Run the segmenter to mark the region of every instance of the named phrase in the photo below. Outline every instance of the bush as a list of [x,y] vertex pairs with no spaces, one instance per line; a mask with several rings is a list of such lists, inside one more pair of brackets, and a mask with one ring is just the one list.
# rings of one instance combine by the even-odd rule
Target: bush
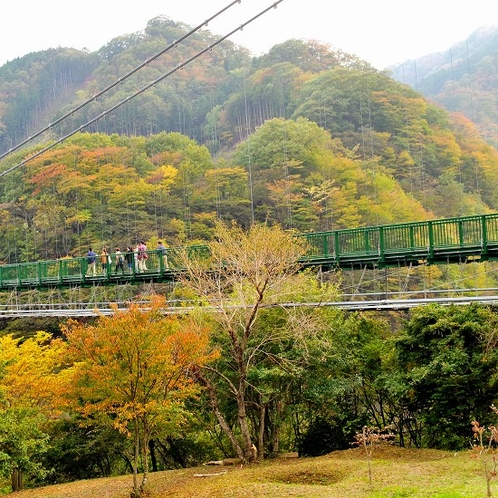
[[349,447],[346,437],[344,433],[342,424],[337,420],[327,420],[318,416],[310,425],[308,429],[298,442],[298,452],[301,457],[308,457],[320,456],[333,451],[345,449]]

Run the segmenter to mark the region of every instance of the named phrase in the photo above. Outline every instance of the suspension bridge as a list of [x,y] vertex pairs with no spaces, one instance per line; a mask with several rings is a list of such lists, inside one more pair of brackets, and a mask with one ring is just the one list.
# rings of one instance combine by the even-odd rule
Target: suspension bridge
[[[307,242],[308,250],[299,260],[303,268],[312,267],[321,273],[338,271],[363,274],[369,271],[384,271],[386,284],[382,290],[380,285],[366,293],[346,291],[339,302],[319,304],[350,309],[404,309],[432,302],[464,304],[475,301],[494,303],[498,300],[498,289],[466,289],[460,286],[449,290],[425,289],[417,293],[403,291],[402,286],[394,293],[388,284],[388,270],[395,269],[425,268],[434,265],[451,265],[493,261],[498,259],[498,214],[480,215],[300,234]],[[156,251],[148,251],[147,269],[140,272],[135,264],[125,271],[116,271],[112,262],[105,263],[100,273],[90,273],[87,257],[65,258],[53,260],[22,262],[0,265],[0,296],[7,296],[6,304],[0,304],[0,317],[35,316],[92,316],[97,312],[107,314],[114,312],[115,307],[125,307],[131,294],[122,290],[135,286],[174,285],[182,271],[180,253],[186,248],[167,248],[167,259]],[[0,177],[7,175],[120,107],[193,61],[282,2],[278,0],[252,18],[169,71],[78,128],[0,173]],[[238,2],[233,0],[226,7],[144,62],[57,120],[0,156],[0,160],[42,134],[120,83],[155,59],[173,48]],[[92,298],[66,301],[60,298],[61,292],[77,293],[86,288]],[[37,291],[46,292],[43,301],[19,299],[20,294],[32,295]],[[104,289],[114,289],[116,294],[111,300],[101,299]],[[191,252],[205,251],[207,246],[193,246],[188,248]],[[179,306],[172,302],[166,313],[178,312]],[[286,306],[315,306],[317,303],[290,303]],[[181,311],[188,311],[189,307],[182,303]],[[111,262],[115,256],[110,254]]]
[[[357,228],[302,234],[297,236],[306,240],[309,250],[298,261],[305,267],[316,267],[322,270],[378,268],[439,264],[462,263],[473,261],[498,260],[498,214],[492,214]],[[0,265],[0,290],[81,286],[100,284],[107,285],[165,282],[174,281],[183,268],[177,261],[180,250],[198,255],[208,251],[208,246],[197,245],[184,248],[166,248],[166,259],[161,251],[147,251],[147,268],[141,271],[136,264],[125,270],[113,269],[113,255],[112,253],[99,274],[89,273],[90,265],[87,257],[70,258]],[[131,254],[135,259],[137,254]]]
[[[308,250],[298,259],[303,268],[313,268],[320,272],[341,271],[348,272],[402,268],[426,267],[432,265],[464,264],[498,260],[498,214],[490,214],[432,220],[301,234],[296,236],[306,239]],[[113,305],[126,306],[127,299],[118,296],[121,289],[139,285],[174,284],[182,272],[180,253],[199,256],[208,255],[208,246],[198,245],[185,248],[166,248],[166,257],[158,250],[148,251],[147,268],[139,271],[138,265],[116,271],[112,253],[99,274],[89,273],[91,263],[84,257],[0,265],[0,292],[15,294],[39,289],[51,293],[65,289],[72,291],[83,288],[96,289],[115,287],[117,296],[110,301],[96,301],[94,292],[90,301],[65,303],[59,299],[41,303],[21,303],[14,301],[0,306],[0,316],[75,316],[94,315],[97,309],[102,314],[113,313]],[[350,309],[406,309],[431,302],[464,304],[477,301],[495,304],[498,300],[498,289],[483,289],[470,291],[462,288],[440,291],[434,289],[415,292],[393,291],[387,284],[384,289],[371,290],[367,293],[344,294],[341,301],[319,304]],[[180,310],[176,302],[166,312],[174,313]],[[313,306],[317,303],[300,303],[299,306]],[[186,312],[190,308],[183,303],[181,311]]]

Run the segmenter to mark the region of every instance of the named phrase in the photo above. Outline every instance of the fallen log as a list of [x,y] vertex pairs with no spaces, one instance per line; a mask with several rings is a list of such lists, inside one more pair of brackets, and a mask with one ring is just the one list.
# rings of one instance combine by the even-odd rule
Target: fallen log
[[238,465],[243,463],[243,460],[240,458],[226,458],[226,459],[214,461],[210,461],[204,464],[205,465],[218,465],[223,466]]
[[202,474],[194,474],[194,477],[209,477],[223,475],[227,473],[227,471],[223,471],[223,472],[214,473]]

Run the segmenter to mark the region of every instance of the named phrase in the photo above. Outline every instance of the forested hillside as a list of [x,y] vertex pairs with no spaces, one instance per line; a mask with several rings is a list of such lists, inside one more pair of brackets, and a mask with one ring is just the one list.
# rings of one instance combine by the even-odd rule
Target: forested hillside
[[[318,274],[297,264],[306,247],[296,232],[317,231],[490,212],[498,209],[498,152],[467,116],[450,114],[415,90],[353,56],[312,41],[288,40],[257,59],[227,40],[196,58],[217,37],[204,29],[127,78],[119,80],[188,31],[189,26],[161,17],[151,20],[142,32],[115,38],[94,54],[61,48],[24,56],[0,67],[0,155],[35,134],[27,147],[12,150],[0,160],[0,263],[83,256],[90,247],[125,248],[143,239],[153,251],[161,239],[169,246],[208,244],[201,257],[187,246],[175,251],[171,285],[149,283],[113,285],[114,297],[102,297],[110,287],[86,280],[89,285],[50,289],[1,294],[8,303],[83,303],[92,309],[105,302],[130,304],[128,310],[113,308],[110,316],[65,321],[60,329],[55,321],[36,322],[35,314],[0,331],[0,490],[132,472],[131,497],[150,496],[146,485],[149,471],[193,466],[234,457],[243,464],[297,450],[300,456],[319,455],[365,441],[367,430],[377,443],[389,428],[398,446],[466,450],[472,437],[471,421],[494,431],[498,357],[496,309],[478,305],[449,307],[433,305],[413,311],[410,318],[391,314],[392,322],[368,312],[352,313],[327,305],[357,292],[353,272]],[[403,297],[414,287],[433,290],[497,289],[496,274],[485,263],[397,268],[364,284],[375,297],[393,288]],[[109,275],[109,260],[105,254],[99,278]],[[164,313],[167,303],[183,313]]]
[[[82,126],[82,132],[3,177],[0,249],[4,262],[80,254],[88,244],[126,245],[139,239],[165,238],[171,245],[209,239],[216,219],[233,220],[246,227],[254,221],[268,220],[299,231],[322,230],[488,212],[498,208],[498,152],[484,141],[468,119],[450,115],[413,90],[353,56],[312,41],[290,40],[271,49],[268,54],[252,59],[247,50],[226,40],[189,64],[181,64],[217,39],[211,32],[202,30],[64,120],[41,137],[45,141],[57,139]],[[0,145],[4,151],[81,104],[175,40],[190,27],[161,17],[151,20],[144,31],[114,39],[95,54],[62,49],[29,55],[0,67]],[[49,142],[42,142],[33,149],[8,155],[0,169],[10,168]],[[169,72],[173,74],[129,101],[130,95]],[[114,112],[104,112],[121,103]]]
[[430,54],[416,60],[409,60],[390,68],[394,78],[411,86],[435,103],[452,112],[462,114],[476,124],[480,134],[494,146],[498,146],[498,74],[496,69],[498,65],[498,26],[478,29],[465,40],[451,47],[445,52]]

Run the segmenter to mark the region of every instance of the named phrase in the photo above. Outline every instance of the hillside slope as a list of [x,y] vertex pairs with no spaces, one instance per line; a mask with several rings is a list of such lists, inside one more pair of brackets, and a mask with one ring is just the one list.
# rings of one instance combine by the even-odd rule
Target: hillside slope
[[[149,493],[150,498],[167,496],[176,498],[209,497],[259,497],[264,498],[286,496],[341,498],[354,498],[406,496],[417,498],[432,496],[464,496],[468,498],[480,498],[485,495],[486,487],[485,479],[481,474],[480,461],[471,460],[467,451],[457,454],[432,450],[390,449],[376,451],[372,465],[373,487],[369,486],[367,462],[358,449],[336,452],[322,457],[286,460],[279,459],[252,465],[244,468],[236,467],[204,467],[154,473],[149,476]],[[87,498],[94,497],[123,498],[130,495],[131,476],[90,480],[23,491],[16,493],[17,498]],[[496,491],[497,485],[493,482],[491,490]]]
[[476,124],[480,134],[494,146],[498,146],[498,56],[498,25],[478,29],[465,40],[451,47],[445,52],[429,54],[416,60],[408,60],[390,68],[394,78],[409,85],[437,104],[451,112],[460,113]]
[[[450,115],[417,92],[353,56],[312,41],[292,40],[277,45],[261,57],[252,60],[247,51],[226,41],[183,68],[182,64],[217,38],[203,30],[97,99],[91,97],[185,33],[188,26],[160,17],[150,21],[144,31],[114,39],[94,54],[60,49],[26,56],[0,67],[0,148],[6,149],[24,139],[29,130],[40,128],[77,106],[90,101],[39,138],[41,145],[10,155],[0,163],[0,170],[12,169],[2,186],[0,247],[5,262],[81,254],[88,245],[128,246],[129,241],[167,239],[170,244],[194,242],[210,238],[216,219],[234,220],[244,227],[255,221],[266,221],[304,232],[482,213],[498,209],[498,152],[482,138],[469,119]],[[82,131],[19,169],[16,164],[48,143],[81,127]],[[174,74],[149,88],[149,84],[178,66]]]

